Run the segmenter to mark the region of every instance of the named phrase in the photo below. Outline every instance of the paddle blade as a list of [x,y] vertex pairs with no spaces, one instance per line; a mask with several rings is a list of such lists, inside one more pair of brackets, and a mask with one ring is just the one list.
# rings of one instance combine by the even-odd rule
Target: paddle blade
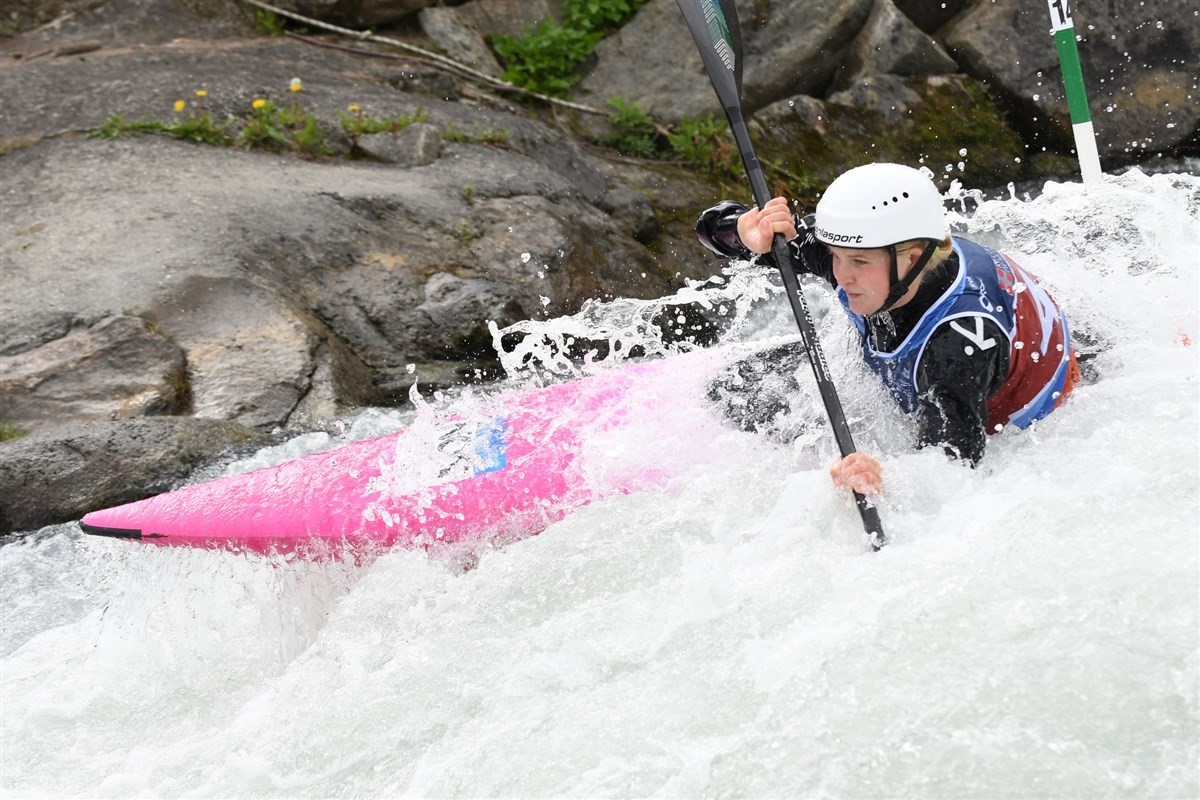
[[742,55],[740,29],[733,0],[676,0],[694,40],[721,103],[727,109],[740,106],[740,99],[742,80]]

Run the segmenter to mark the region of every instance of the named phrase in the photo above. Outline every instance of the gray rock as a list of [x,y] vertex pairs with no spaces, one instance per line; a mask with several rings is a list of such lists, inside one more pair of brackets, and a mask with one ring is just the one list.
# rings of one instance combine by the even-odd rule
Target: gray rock
[[484,39],[485,34],[469,22],[460,8],[441,6],[425,8],[418,15],[423,32],[446,52],[447,56],[474,69],[489,75],[500,76],[502,69]]
[[[85,2],[45,3],[57,13],[50,23],[16,37],[6,44],[5,48],[26,58],[71,58],[77,60],[98,48],[133,47],[169,44],[177,39],[202,37],[208,41],[255,35],[251,17],[241,13],[236,0],[206,0],[205,4],[154,0],[108,0],[104,2]],[[20,11],[14,9],[11,15],[5,8],[6,22],[11,23]]]
[[[1100,154],[1121,163],[1194,139],[1200,118],[1200,93],[1196,92],[1195,58],[1200,49],[1200,17],[1174,0],[1098,0],[1074,8],[1074,22],[1086,90]],[[1046,8],[1012,3],[979,3],[971,6],[939,33],[943,42],[968,73],[995,84],[1007,97],[1013,113],[1024,120],[1022,127],[1031,143],[1068,150],[1073,141],[1062,75]]]
[[904,76],[953,73],[958,71],[957,65],[935,40],[921,30],[889,0],[876,0],[875,5],[862,29],[847,48],[841,69],[833,85],[834,91],[844,91],[867,77],[886,74]]
[[897,76],[882,74],[860,77],[844,90],[830,95],[827,103],[874,111],[891,120],[899,120],[921,102],[922,98],[917,92],[911,89]]
[[0,443],[0,534],[33,530],[43,526],[76,519],[89,510],[134,501],[168,489],[203,464],[233,447],[261,447],[269,441],[265,435],[235,423],[182,417],[157,417],[129,420],[79,423]]
[[[328,383],[343,405],[393,398],[391,377],[406,363],[450,362],[450,370],[473,375],[491,348],[484,318],[414,313],[422,285],[450,259],[470,270],[489,270],[496,253],[526,247],[497,241],[523,235],[493,223],[483,235],[478,214],[490,198],[539,197],[557,212],[555,249],[565,252],[564,270],[585,275],[548,288],[535,276],[487,275],[508,286],[506,298],[492,306],[502,326],[542,307],[540,296],[552,297],[554,309],[569,310],[593,293],[664,294],[677,282],[674,273],[716,268],[704,260],[666,253],[655,260],[645,246],[656,228],[638,225],[641,243],[595,206],[616,188],[611,169],[562,134],[528,118],[398,93],[385,83],[361,84],[359,60],[286,41],[263,40],[229,53],[182,46],[165,61],[141,51],[100,54],[86,72],[68,62],[41,62],[17,67],[22,81],[5,81],[0,97],[13,131],[32,136],[100,124],[110,110],[123,110],[130,119],[204,84],[207,108],[233,110],[259,93],[246,86],[287,85],[289,75],[304,77],[304,91],[294,99],[328,122],[353,99],[378,119],[422,112],[428,121],[410,126],[409,168],[342,160],[306,161],[287,156],[199,146],[160,137],[111,140],[50,139],[5,155],[5,191],[24,200],[0,220],[5,275],[13,277],[0,299],[0,353],[14,353],[62,336],[75,318],[98,318],[127,310],[152,320],[186,352],[195,413],[269,427],[309,414],[296,406],[313,391],[314,353],[326,346],[337,378]],[[579,226],[601,220],[607,247],[581,247]],[[443,158],[428,165],[445,130],[467,141],[442,147]],[[49,114],[38,97],[52,86],[61,101]],[[618,275],[587,260],[623,259]],[[637,206],[636,192],[623,192],[622,209]],[[150,80],[129,81],[148,69]]]
[[550,20],[562,22],[563,0],[473,0],[457,7],[461,20],[486,38],[498,35],[519,36]]
[[610,215],[623,233],[631,236],[639,242],[650,243],[661,230],[661,225],[653,205],[645,194],[625,187],[615,186],[598,200],[598,206]]
[[290,414],[286,422],[287,428],[312,428],[350,413],[376,396],[371,372],[353,352],[336,338],[329,338],[317,348],[312,357],[314,369],[309,379],[309,387]]
[[276,7],[315,19],[336,24],[365,28],[374,28],[395,23],[422,9],[436,5],[452,4],[463,0],[278,0]]
[[440,155],[442,147],[441,129],[436,126],[422,123],[414,123],[407,126],[397,133],[375,133],[358,137],[356,144],[359,149],[374,158],[401,167],[425,166],[433,163]]
[[928,0],[895,0],[896,7],[916,25],[923,31],[930,33],[936,33],[940,27],[951,20],[970,4],[970,0],[939,0],[935,3]]
[[[683,118],[722,113],[693,42],[674,0],[651,0],[619,32],[601,42],[596,50],[596,62],[577,87],[573,97],[588,105],[605,108],[608,98],[617,97],[636,102],[663,121],[676,122]],[[871,9],[871,0],[777,0],[770,5],[770,19],[758,17],[759,5],[751,0],[739,0],[737,5],[745,49],[744,91],[743,104],[747,113],[794,94],[812,92],[828,82],[837,67],[837,58],[831,58],[861,27]],[[583,125],[599,125],[595,120],[580,118]]]
[[825,103],[819,99],[804,95],[797,96],[778,101],[760,110],[755,116],[755,122],[765,131],[773,135],[782,135],[777,129],[784,125],[811,129],[821,134],[825,134],[827,127],[827,119]]
[[744,102],[747,112],[752,113],[769,104],[798,93],[813,94],[829,84],[840,62],[840,53],[854,38],[865,24],[875,0],[788,0],[772,3],[769,12],[753,2],[739,3],[745,44]]
[[63,420],[95,420],[178,413],[187,409],[188,393],[183,350],[139,318],[117,314],[90,324],[79,324],[58,338],[15,355],[0,356],[0,420],[25,430],[43,430],[61,424]]
[[[280,0],[275,7],[322,21],[362,29],[372,29],[393,24],[432,11],[439,14],[452,10],[459,21],[482,36],[498,34],[519,35],[526,29],[552,17],[561,19],[562,0]],[[442,44],[438,37],[428,32],[432,40]]]
[[[189,379],[192,390],[192,411],[196,416],[232,420],[247,425],[269,427],[283,423],[309,388],[309,379],[314,369],[312,354],[318,342],[318,333],[301,311],[281,297],[277,290],[266,289],[252,279],[210,276],[199,273],[183,276],[168,288],[141,299],[162,330],[167,330],[187,354]],[[274,280],[274,275],[258,275],[258,279]]]

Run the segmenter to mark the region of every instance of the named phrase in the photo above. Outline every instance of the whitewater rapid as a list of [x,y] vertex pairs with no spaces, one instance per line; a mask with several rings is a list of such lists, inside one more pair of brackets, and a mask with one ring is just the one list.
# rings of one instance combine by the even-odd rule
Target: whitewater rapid
[[[158,548],[80,535],[75,525],[59,526],[0,548],[0,792],[5,797],[1197,797],[1200,780],[1200,178],[1133,171],[1097,184],[1049,183],[1033,198],[954,191],[954,232],[1012,251],[1062,303],[1073,325],[1107,341],[1093,365],[1101,376],[1033,430],[996,436],[976,471],[911,446],[911,431],[858,360],[854,332],[820,285],[805,288],[858,447],[881,455],[887,481],[879,512],[893,542],[880,553],[868,553],[852,500],[827,477],[835,447],[826,431],[810,428],[788,447],[702,421],[704,399],[675,410],[669,440],[642,426],[604,448],[660,447],[674,477],[668,490],[597,501],[535,537],[459,558],[396,550],[363,561],[274,559],[235,553]],[[787,305],[766,272],[741,264],[713,285],[691,285],[673,300],[728,303],[729,337],[768,340],[790,333]],[[652,304],[595,304],[576,317],[528,325],[526,342],[615,337],[652,355],[670,350],[647,322]],[[313,434],[225,468],[236,472],[338,444],[338,435]],[[347,426],[349,439],[394,430],[412,417],[373,411]],[[804,367],[794,411],[819,418],[821,406]]]

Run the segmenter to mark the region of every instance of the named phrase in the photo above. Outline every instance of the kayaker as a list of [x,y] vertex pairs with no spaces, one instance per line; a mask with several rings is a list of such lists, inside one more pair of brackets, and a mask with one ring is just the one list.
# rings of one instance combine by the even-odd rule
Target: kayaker
[[[775,197],[761,210],[726,200],[702,213],[696,228],[701,243],[720,256],[776,263],[770,251],[774,233],[785,236],[800,271],[827,279],[862,338],[864,361],[878,374],[902,409],[916,419],[918,446],[942,446],[949,456],[975,466],[984,454],[986,437],[1012,425],[1023,429],[1061,405],[1080,376],[1065,317],[1046,290],[1010,256],[948,233],[942,198],[928,174],[900,164],[877,163],[850,169],[831,183],[810,216],[793,215],[787,198]],[[882,467],[876,458],[860,451],[837,461],[830,470],[836,484],[870,495],[883,491]]]

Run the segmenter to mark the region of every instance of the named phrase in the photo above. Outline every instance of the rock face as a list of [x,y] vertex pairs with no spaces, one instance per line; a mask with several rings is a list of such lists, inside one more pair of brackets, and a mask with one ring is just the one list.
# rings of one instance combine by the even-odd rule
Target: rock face
[[[1196,66],[1200,43],[1200,14],[1172,0],[1101,0],[1071,5],[1085,84],[1100,154],[1118,162],[1183,145],[1195,153],[1200,112],[1200,77]],[[1030,143],[1068,150],[1071,136],[1067,105],[1057,54],[1049,30],[1048,12],[1011,3],[976,3],[938,32],[952,55],[963,65],[964,71],[996,85],[1010,111],[1014,124]]]
[[0,358],[0,419],[17,420],[32,430],[59,426],[63,420],[112,419],[180,413],[187,410],[189,398],[186,389],[184,350],[150,328],[142,318],[112,315],[87,326],[77,325],[62,336],[25,352]]
[[877,0],[866,22],[847,48],[838,74],[831,88],[838,90],[846,90],[875,76],[885,75],[902,77],[952,74],[958,71],[958,66],[942,47],[896,7],[892,0]]
[[437,4],[428,6],[421,11],[418,18],[423,32],[450,57],[474,69],[499,77],[503,70],[487,43],[488,38],[498,35],[518,36],[548,20],[561,18],[561,0],[489,0],[489,2],[469,2],[464,5]]
[[[384,118],[421,113],[425,120],[399,132],[364,135],[357,150],[370,160],[310,159],[199,146],[162,137],[100,139],[58,138],[5,155],[7,190],[24,201],[0,222],[7,275],[14,276],[0,302],[7,324],[0,334],[0,354],[41,347],[77,321],[124,311],[144,317],[185,354],[194,414],[263,426],[283,424],[312,386],[313,354],[324,345],[346,406],[402,398],[414,379],[461,379],[495,366],[486,324],[572,311],[591,296],[661,296],[677,284],[676,271],[695,276],[712,264],[654,256],[638,236],[657,228],[646,196],[621,188],[606,165],[545,125],[506,112],[465,110],[462,105],[354,83],[360,60],[285,40],[261,40],[223,52],[191,45],[165,65],[141,52],[89,57],[88,71],[61,59],[22,72],[23,81],[4,92],[6,107],[40,110],[38,95],[52,84],[77,117],[13,113],[12,133],[33,136],[44,126],[98,127],[110,111],[135,118],[139,108],[171,108],[171,97],[193,97],[194,87],[207,86],[206,102],[215,108],[251,102],[245,86],[266,85],[261,94],[282,99],[292,74],[306,77],[304,101],[333,119],[346,99]],[[119,76],[152,68],[153,78],[133,88]]]
[[[876,76],[965,73],[987,84],[991,99],[1036,153],[1043,146],[1070,153],[1072,142],[1057,53],[1049,28],[1048,9],[1034,4],[1002,2],[895,2],[891,0],[736,0],[745,48],[744,107],[749,113],[799,94],[822,100]],[[1196,66],[1200,48],[1200,16],[1170,0],[1100,0],[1081,5],[1073,14],[1100,154],[1111,164],[1122,164],[1163,151],[1199,151],[1200,95]],[[679,23],[675,0],[650,0],[631,22],[597,48],[597,62],[578,87],[578,98],[595,106],[616,95],[637,102],[663,120],[675,121],[715,110],[708,81],[688,35]],[[627,66],[644,60],[652,52],[657,63],[653,70],[632,70]]]
[[235,446],[262,447],[269,439],[262,433],[230,422],[181,417],[160,417],[108,422],[77,423],[14,441],[0,442],[0,534],[34,529],[46,525],[74,519],[95,508],[130,502],[171,487],[210,458],[212,453]]
[[[658,117],[670,122],[720,111],[694,43],[680,19],[676,0],[650,0],[624,28],[598,45],[596,63],[577,88],[577,98],[596,107],[615,95],[638,103]],[[737,0],[745,53],[743,104],[748,114],[789,95],[818,92],[830,79],[838,68],[837,53],[852,39],[869,15],[873,0],[774,0],[766,11],[752,0]],[[653,69],[635,69],[630,66],[644,61],[650,52],[655,58]]]
[[280,8],[316,18],[364,28],[373,28],[396,23],[417,12],[431,7],[455,5],[465,0],[282,0],[275,5]]

